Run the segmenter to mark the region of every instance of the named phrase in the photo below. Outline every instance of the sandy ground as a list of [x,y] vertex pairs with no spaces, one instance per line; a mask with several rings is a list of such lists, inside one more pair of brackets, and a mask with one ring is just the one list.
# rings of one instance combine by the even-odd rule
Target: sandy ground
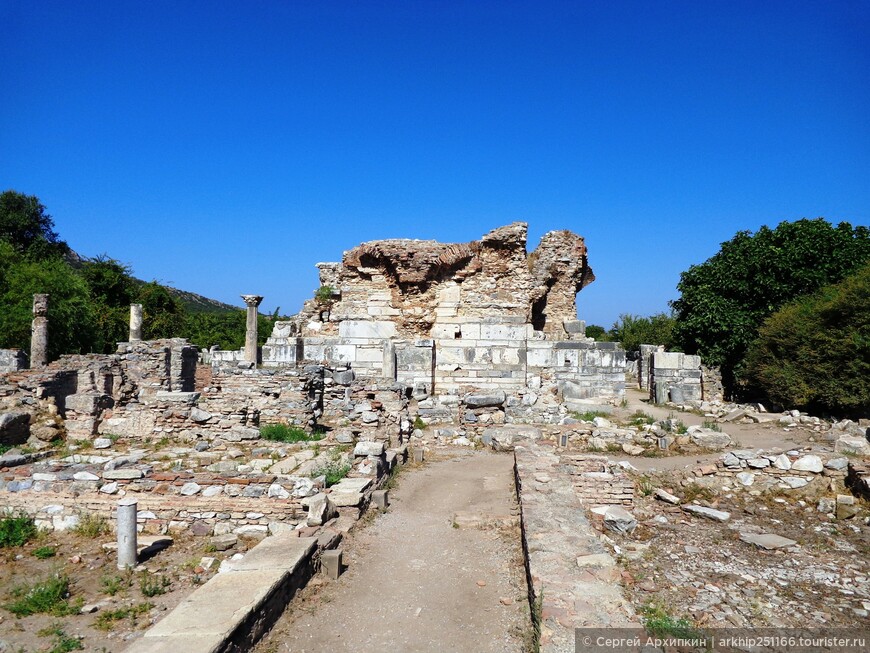
[[522,651],[530,635],[531,628],[521,547],[518,527],[475,526],[476,517],[508,519],[517,512],[513,487],[513,456],[476,451],[459,453],[402,476],[391,494],[391,507],[342,543],[348,570],[336,581],[315,580],[296,598],[268,636],[255,648],[256,653],[420,651],[444,653],[455,651],[497,652]]

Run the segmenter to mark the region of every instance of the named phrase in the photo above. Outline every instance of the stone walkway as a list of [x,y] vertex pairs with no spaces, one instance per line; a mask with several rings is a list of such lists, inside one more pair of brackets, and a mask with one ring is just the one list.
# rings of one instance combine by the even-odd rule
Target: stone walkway
[[[500,652],[520,651],[532,633],[513,484],[513,456],[479,451],[459,453],[451,459],[428,463],[425,468],[408,472],[391,493],[389,510],[342,544],[348,568],[337,581],[330,581],[319,588],[310,587],[294,602],[273,630],[255,650],[259,653],[346,651],[360,652],[387,651],[448,653],[453,651]],[[498,529],[495,524],[513,523],[511,527]]]

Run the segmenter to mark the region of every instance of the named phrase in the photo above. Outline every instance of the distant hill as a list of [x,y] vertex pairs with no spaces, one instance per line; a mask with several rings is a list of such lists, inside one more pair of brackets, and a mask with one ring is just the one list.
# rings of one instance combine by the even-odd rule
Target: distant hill
[[194,293],[165,286],[169,292],[180,300],[183,304],[186,311],[190,313],[224,313],[245,310],[241,307],[228,304]]
[[[194,293],[174,288],[158,282],[168,290],[171,294],[179,299],[188,313],[213,313],[217,314],[243,310],[241,306],[234,306]],[[75,269],[80,269],[84,263],[92,259],[82,256],[71,249],[65,256],[66,261]],[[133,277],[137,283],[146,284],[146,281]]]

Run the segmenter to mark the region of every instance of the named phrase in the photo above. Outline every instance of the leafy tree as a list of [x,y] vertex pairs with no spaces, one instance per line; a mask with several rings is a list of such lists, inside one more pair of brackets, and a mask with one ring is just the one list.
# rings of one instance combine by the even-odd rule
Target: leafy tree
[[181,337],[185,322],[185,312],[182,303],[163,286],[154,281],[141,285],[135,301],[143,305],[143,339]]
[[619,320],[613,324],[610,333],[612,339],[621,343],[624,349],[629,352],[638,350],[640,344],[664,345],[668,349],[673,348],[673,330],[675,321],[673,316],[664,313],[660,313],[647,317],[625,314],[620,315]]
[[0,348],[19,348],[29,352],[31,331],[33,293],[49,293],[49,359],[55,359],[63,353],[85,353],[91,351],[97,328],[86,282],[62,259],[56,258],[39,261],[31,260],[16,252],[10,243],[0,241]]
[[[246,311],[239,310],[220,313],[190,313],[186,317],[182,333],[189,341],[201,348],[206,349],[216,345],[223,350],[235,350],[244,347],[246,328]],[[271,333],[276,313],[271,318],[258,314],[258,343],[262,345]]]
[[608,333],[606,329],[602,326],[598,325],[586,325],[585,336],[593,338],[598,341],[608,341]]
[[844,221],[835,227],[822,218],[780,223],[774,230],[764,226],[754,234],[748,231],[740,231],[729,241],[723,243],[719,252],[702,264],[693,266],[683,273],[677,287],[682,296],[671,305],[675,312],[674,341],[689,353],[700,354],[705,363],[721,367],[726,388],[733,394],[742,378],[746,353],[764,319],[787,302],[842,279],[870,258],[870,230],[863,226],[853,227]]
[[109,353],[115,351],[116,343],[127,340],[129,325],[129,306],[137,295],[137,281],[131,276],[131,269],[127,266],[104,255],[84,263],[79,272],[88,285],[96,324],[96,340],[94,344],[94,350]]
[[783,406],[826,410],[839,414],[866,415],[870,409],[870,317],[870,262],[854,274],[837,284],[785,306],[768,318],[761,327],[759,337],[750,348],[746,360],[747,376],[763,390],[770,399]]
[[13,190],[8,190],[0,194],[0,239],[10,243],[15,251],[36,260],[65,255],[70,251],[66,243],[59,239],[58,235],[54,230],[54,223],[37,197],[25,195]]

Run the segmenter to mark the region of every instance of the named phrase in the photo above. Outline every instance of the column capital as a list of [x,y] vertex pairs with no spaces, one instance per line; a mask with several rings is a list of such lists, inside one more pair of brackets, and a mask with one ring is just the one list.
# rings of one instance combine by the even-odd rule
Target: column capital
[[241,297],[245,303],[249,307],[258,307],[263,300],[263,296],[253,295],[241,295]]

